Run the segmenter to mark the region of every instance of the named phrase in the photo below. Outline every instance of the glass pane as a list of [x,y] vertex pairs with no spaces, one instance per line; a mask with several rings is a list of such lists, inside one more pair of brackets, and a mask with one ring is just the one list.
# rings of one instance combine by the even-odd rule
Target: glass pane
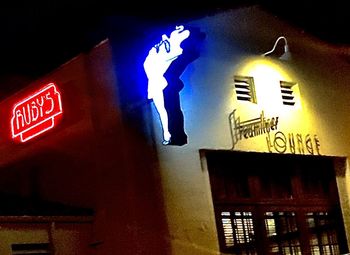
[[334,219],[326,212],[310,212],[306,214],[307,219],[308,227],[311,233],[309,242],[311,247],[311,255],[317,255],[321,254],[324,255],[336,255],[340,254],[338,243],[336,230],[335,229]]
[[222,224],[225,241],[225,246],[228,247],[232,247],[234,244],[233,233],[233,229],[232,222],[230,218],[230,212],[221,212],[222,219]]
[[265,220],[265,225],[268,241],[268,246],[270,254],[287,255],[301,255],[301,247],[299,239],[299,233],[294,212],[265,212],[264,215]]
[[236,212],[223,211],[221,214],[221,219],[224,236],[225,248],[229,251],[235,254],[256,255],[257,253],[255,245],[255,235],[253,223],[252,212],[243,211],[245,212],[235,211]]

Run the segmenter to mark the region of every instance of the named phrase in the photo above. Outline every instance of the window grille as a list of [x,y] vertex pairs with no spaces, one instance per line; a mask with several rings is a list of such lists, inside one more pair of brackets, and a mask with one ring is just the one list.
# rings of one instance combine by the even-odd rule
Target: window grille
[[294,106],[296,102],[295,101],[294,91],[293,88],[296,84],[297,83],[293,83],[284,81],[280,81],[280,85],[281,91],[282,101],[284,105],[293,106]]
[[238,248],[242,254],[256,255],[255,240],[255,235],[253,223],[253,217],[252,212],[246,211],[221,211],[221,220],[223,233],[224,237],[225,249],[228,251],[232,249],[238,251]]
[[246,101],[254,103],[257,103],[255,88],[254,81],[252,77],[242,76],[235,76],[234,79],[235,89],[237,97],[237,100],[242,101]]
[[[344,254],[349,251],[346,240],[345,231],[342,218],[333,165],[333,159],[324,157],[301,157],[282,155],[265,155],[258,153],[247,153],[207,151],[207,160],[213,200],[216,218],[218,238],[220,251],[226,254],[243,255],[273,254],[280,255],[335,255]],[[235,180],[242,176],[242,171],[246,177],[247,187],[249,196],[242,196],[236,193],[232,186],[236,184]],[[283,195],[275,195],[278,191]]]
[[334,217],[327,212],[310,212],[306,213],[308,226],[310,230],[311,235],[310,239],[311,253],[312,255],[325,254],[327,255],[340,254],[337,237],[337,233],[332,227],[334,224]]
[[293,212],[265,212],[264,216],[266,232],[268,238],[268,242],[269,250],[272,254],[282,254],[297,255],[301,254],[301,245],[299,239],[298,230],[296,219],[296,214]]

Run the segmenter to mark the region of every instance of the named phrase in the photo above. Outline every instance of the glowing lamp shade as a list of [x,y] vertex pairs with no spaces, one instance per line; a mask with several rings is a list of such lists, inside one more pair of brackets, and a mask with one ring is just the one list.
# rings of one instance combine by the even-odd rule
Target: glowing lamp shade
[[55,126],[55,120],[63,113],[60,93],[54,83],[50,83],[37,91],[15,104],[12,109],[11,127],[12,139],[22,142],[25,142],[51,129]]

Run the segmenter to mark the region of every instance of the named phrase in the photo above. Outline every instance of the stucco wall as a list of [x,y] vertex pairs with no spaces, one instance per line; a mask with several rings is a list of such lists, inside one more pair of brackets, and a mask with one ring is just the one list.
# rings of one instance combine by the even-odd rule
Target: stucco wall
[[[126,120],[122,120],[118,98],[118,81],[115,74],[119,72],[113,62],[110,42],[106,39],[87,52],[80,55],[45,76],[35,81],[0,103],[0,115],[3,120],[11,120],[12,106],[18,99],[28,96],[34,90],[49,82],[55,82],[61,91],[63,114],[62,121],[52,129],[25,143],[17,143],[12,140],[8,121],[1,122],[0,167],[2,175],[0,182],[0,192],[14,194],[27,200],[52,201],[71,206],[91,209],[94,213],[92,221],[88,223],[83,235],[78,236],[79,226],[56,224],[57,253],[73,254],[86,251],[95,254],[166,254],[167,240],[167,227],[165,222],[161,195],[158,169],[154,164],[156,156],[152,147]],[[32,235],[28,230],[24,230],[24,235]],[[42,212],[39,207],[35,213],[39,214]],[[70,242],[80,244],[74,247]],[[3,234],[10,233],[4,229]]]
[[[304,145],[304,151],[296,149],[295,153],[308,155],[315,154],[346,157],[349,153],[348,141],[350,133],[347,129],[350,123],[350,118],[347,112],[350,106],[346,87],[349,83],[349,63],[340,57],[338,53],[324,44],[255,7],[220,13],[190,22],[190,26],[196,26],[207,35],[201,49],[200,57],[190,64],[181,77],[185,85],[184,89],[180,92],[181,103],[185,119],[185,127],[189,140],[185,146],[162,146],[160,125],[154,105],[152,105],[155,134],[161,165],[161,175],[166,211],[173,254],[218,254],[218,244],[208,174],[204,161],[200,159],[199,149],[216,149],[280,153],[293,153],[289,147],[280,150],[268,145],[265,134],[237,141],[233,144],[229,121],[229,115],[235,110],[236,117],[240,117],[241,121],[258,118],[263,110],[266,118],[279,117],[277,129],[269,133],[273,146],[273,138],[278,130],[288,138],[288,134],[301,135]],[[258,99],[258,104],[237,101],[234,86],[234,75],[254,76]],[[294,82],[298,85],[298,104],[294,107],[284,106],[275,95],[279,88],[279,80]],[[283,61],[269,57],[262,57],[261,54],[270,50],[277,38],[282,35],[287,38],[292,57],[291,61]],[[349,183],[344,173],[337,176],[345,215],[349,212],[348,195]],[[312,143],[312,149],[307,149],[305,144],[307,140]]]

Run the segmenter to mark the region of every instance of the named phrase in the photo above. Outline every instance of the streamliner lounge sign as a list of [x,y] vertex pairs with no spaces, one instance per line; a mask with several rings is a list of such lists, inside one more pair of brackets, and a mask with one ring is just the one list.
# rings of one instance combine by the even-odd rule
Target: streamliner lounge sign
[[277,130],[278,121],[279,117],[266,118],[263,110],[259,117],[241,122],[240,118],[235,115],[236,109],[229,116],[233,146],[234,147],[238,142],[244,138],[246,139],[261,135]]
[[11,126],[12,138],[21,142],[25,142],[51,129],[55,126],[55,121],[62,113],[61,95],[54,83],[49,83],[36,92],[21,100],[13,106],[12,111]]
[[229,120],[231,132],[233,147],[242,139],[247,139],[262,135],[266,135],[267,148],[269,152],[285,153],[289,152],[293,154],[309,154],[313,155],[315,154],[320,155],[320,142],[317,136],[308,134],[304,135],[299,133],[288,133],[286,134],[281,131],[278,131],[277,128],[279,117],[266,118],[263,110],[259,117],[243,121],[235,115],[236,111],[235,109],[229,116]]

